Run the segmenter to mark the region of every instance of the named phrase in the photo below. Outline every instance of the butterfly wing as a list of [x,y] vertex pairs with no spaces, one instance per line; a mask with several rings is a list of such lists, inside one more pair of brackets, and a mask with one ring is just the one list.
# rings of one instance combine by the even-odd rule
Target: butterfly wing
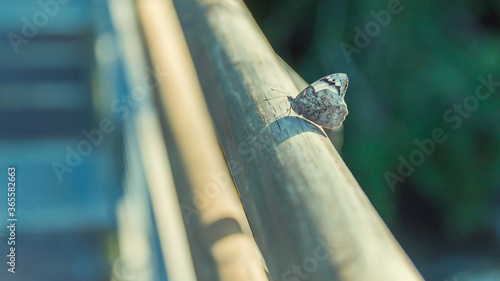
[[330,89],[332,92],[334,88],[342,97],[343,98],[347,89],[349,81],[347,75],[343,73],[336,73],[324,77],[316,81],[309,86],[312,86],[316,92],[318,92],[325,89]]
[[348,86],[348,79],[346,74],[340,73],[336,73],[324,77],[311,84],[298,95],[295,99],[291,100],[291,104],[293,109],[296,113],[317,124],[326,128],[334,128],[340,126],[348,113],[346,105],[343,98]]
[[323,127],[331,129],[335,128],[340,126],[345,119],[345,117],[348,113],[347,106],[344,101],[342,97],[338,94],[327,89],[325,89],[318,92],[315,92],[314,97],[316,98],[315,102],[309,102],[310,106],[302,106],[300,114],[309,120]]

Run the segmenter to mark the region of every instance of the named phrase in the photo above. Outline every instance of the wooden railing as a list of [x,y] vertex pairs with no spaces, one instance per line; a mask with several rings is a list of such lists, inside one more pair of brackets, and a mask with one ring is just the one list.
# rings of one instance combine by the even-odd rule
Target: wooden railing
[[[342,160],[323,129],[297,116],[278,118],[289,107],[279,99],[265,100],[279,95],[270,88],[298,94],[300,89],[283,66],[243,3],[238,0],[175,0],[175,8],[169,0],[138,0],[137,5],[152,64],[157,73],[165,73],[164,77],[159,77],[158,100],[166,143],[178,161],[172,163],[176,187],[198,280],[267,280],[255,250],[245,214],[266,263],[271,280],[423,280],[420,275],[385,225]],[[235,195],[232,179],[236,185],[244,210],[244,214]],[[215,131],[224,154],[219,151]],[[228,172],[229,165],[232,181]]]

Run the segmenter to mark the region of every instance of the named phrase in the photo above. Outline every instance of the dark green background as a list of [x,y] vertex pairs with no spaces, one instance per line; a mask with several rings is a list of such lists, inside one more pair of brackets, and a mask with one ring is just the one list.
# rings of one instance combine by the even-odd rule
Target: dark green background
[[[478,77],[500,82],[500,1],[377,1],[279,0],[275,1],[245,0],[246,4],[277,53],[309,83],[330,73],[346,72],[351,82],[345,98],[350,112],[344,124],[345,139],[342,157],[376,208],[427,280],[441,280],[466,276],[468,270],[477,269],[477,265],[494,264],[493,268],[499,269],[500,207],[500,85],[493,88],[494,92],[482,100],[475,98],[476,88],[482,84]],[[401,157],[408,161],[410,154],[419,149],[415,142],[431,139],[434,129],[442,129],[446,137],[444,142],[435,144],[435,148],[414,171],[392,190],[384,177],[387,172],[397,175]],[[367,25],[373,33],[368,42],[348,57],[344,55],[341,46],[355,46],[356,28],[365,32]],[[456,107],[463,105],[464,101],[469,102],[470,112],[458,113]],[[388,15],[384,26],[377,22],[373,14]],[[465,257],[463,262],[451,262],[451,266],[436,266],[458,257]],[[388,12],[388,5],[396,9],[398,13]],[[480,93],[488,94],[484,87]]]

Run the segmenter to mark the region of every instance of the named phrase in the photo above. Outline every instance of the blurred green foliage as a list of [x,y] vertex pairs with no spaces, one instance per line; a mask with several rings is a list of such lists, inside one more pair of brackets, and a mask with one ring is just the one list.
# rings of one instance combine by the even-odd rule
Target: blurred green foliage
[[[434,230],[457,239],[463,238],[492,228],[491,215],[499,200],[500,172],[500,86],[487,98],[478,102],[477,109],[472,106],[476,87],[482,83],[477,78],[491,76],[493,81],[500,82],[500,1],[487,0],[471,1],[413,1],[377,0],[373,1],[283,0],[245,0],[246,4],[276,52],[309,82],[330,73],[343,72],[348,74],[351,83],[345,97],[350,111],[345,122],[345,138],[343,158],[378,211],[390,226],[406,220],[416,228],[428,226],[423,218],[417,219],[413,212],[405,213],[408,208],[432,216],[439,221]],[[435,128],[442,128],[447,138],[445,142],[436,145],[435,150],[402,182],[398,182],[393,192],[383,174],[388,172],[398,175],[399,155],[408,160],[409,155],[419,148],[414,141],[430,139]],[[377,22],[374,15],[398,3],[399,13],[391,14],[386,26],[379,25],[379,30],[372,26],[368,45],[347,57],[340,47],[342,43],[356,47],[356,28],[365,31],[366,26]],[[468,116],[463,118],[453,105],[462,105],[465,101],[470,102]],[[460,116],[461,124],[448,120],[443,115],[448,112],[450,116]]]

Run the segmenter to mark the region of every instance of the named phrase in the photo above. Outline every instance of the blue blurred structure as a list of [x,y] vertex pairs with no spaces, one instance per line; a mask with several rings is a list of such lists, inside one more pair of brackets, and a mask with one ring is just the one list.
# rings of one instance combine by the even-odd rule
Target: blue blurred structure
[[0,280],[111,280],[113,243],[116,226],[115,213],[116,201],[120,195],[121,165],[121,122],[112,111],[110,105],[118,96],[119,72],[113,68],[113,58],[96,57],[96,46],[107,45],[99,42],[102,35],[110,32],[109,18],[104,1],[88,1],[84,0],[32,1],[2,1],[0,12],[0,137],[0,175],[2,175],[0,197],[0,221],[7,226],[7,168],[13,165],[16,169],[16,214],[17,218],[16,241],[16,274],[8,273],[6,264],[8,252],[6,226],[0,227]]

